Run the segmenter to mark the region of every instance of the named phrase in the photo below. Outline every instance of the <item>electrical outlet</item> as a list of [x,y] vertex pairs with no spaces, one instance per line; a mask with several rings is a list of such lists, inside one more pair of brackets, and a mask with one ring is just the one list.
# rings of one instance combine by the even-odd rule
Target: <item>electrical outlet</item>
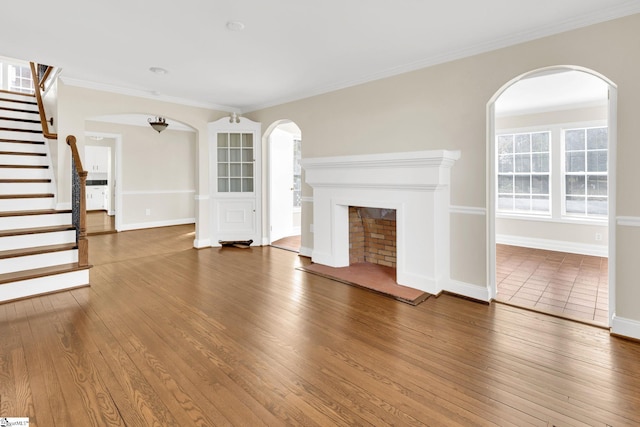
[[595,241],[602,241],[602,234],[600,233],[595,233]]
[[151,214],[151,209],[147,208],[145,212],[146,216],[150,216]]

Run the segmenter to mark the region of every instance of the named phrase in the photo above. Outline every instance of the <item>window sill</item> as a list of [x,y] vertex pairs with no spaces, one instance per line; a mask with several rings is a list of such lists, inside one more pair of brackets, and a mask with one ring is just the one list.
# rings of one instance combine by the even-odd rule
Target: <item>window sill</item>
[[608,218],[599,219],[575,217],[568,217],[554,218],[550,216],[517,214],[497,213],[496,215],[496,219],[504,219],[528,221],[533,221],[557,223],[572,224],[585,225],[604,226],[608,225]]

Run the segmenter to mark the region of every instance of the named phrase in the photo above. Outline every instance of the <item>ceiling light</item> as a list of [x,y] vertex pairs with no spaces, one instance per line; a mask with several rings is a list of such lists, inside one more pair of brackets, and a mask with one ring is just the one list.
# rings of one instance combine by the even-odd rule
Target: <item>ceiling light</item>
[[150,71],[153,73],[161,75],[167,74],[169,72],[165,69],[160,67],[150,67],[149,70]]
[[238,21],[228,21],[226,25],[226,28],[231,31],[242,31],[245,27],[245,26],[242,22]]
[[148,119],[148,121],[151,127],[159,133],[166,129],[168,125],[165,118],[161,117],[156,117],[154,121],[154,119]]

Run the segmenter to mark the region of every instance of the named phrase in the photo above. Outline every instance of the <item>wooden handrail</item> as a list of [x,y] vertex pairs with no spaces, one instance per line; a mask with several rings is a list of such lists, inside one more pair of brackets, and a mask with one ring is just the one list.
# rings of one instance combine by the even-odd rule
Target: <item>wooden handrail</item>
[[53,69],[53,67],[49,66],[48,65],[44,74],[40,80],[39,86],[40,86],[41,91],[44,91],[45,89],[45,84],[51,73]]
[[[34,62],[30,62],[31,73],[34,85],[34,90],[37,101],[42,128],[44,137],[48,139],[57,139],[57,133],[51,133],[49,129],[43,102],[42,97],[41,91],[40,80],[36,71]],[[42,80],[44,83],[45,79]]]
[[78,257],[78,265],[82,267],[89,265],[88,258],[88,242],[86,228],[86,183],[88,172],[83,169],[81,159],[78,150],[75,136],[69,135],[66,139],[66,143],[70,146],[73,166],[72,175],[73,188],[72,189],[72,206],[74,221],[77,233]]

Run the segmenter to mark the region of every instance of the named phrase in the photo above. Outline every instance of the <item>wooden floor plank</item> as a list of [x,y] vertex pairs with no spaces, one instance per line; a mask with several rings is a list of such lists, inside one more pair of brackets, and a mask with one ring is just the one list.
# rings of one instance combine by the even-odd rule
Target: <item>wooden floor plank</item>
[[173,425],[296,425],[305,426],[350,425],[533,426],[563,425],[619,426],[640,425],[640,344],[609,336],[607,330],[499,304],[486,305],[447,295],[429,299],[417,307],[295,269],[309,261],[295,253],[270,247],[193,249],[193,225],[90,236],[91,287],[0,305],[0,416],[28,416],[35,425],[118,425],[122,426]]

